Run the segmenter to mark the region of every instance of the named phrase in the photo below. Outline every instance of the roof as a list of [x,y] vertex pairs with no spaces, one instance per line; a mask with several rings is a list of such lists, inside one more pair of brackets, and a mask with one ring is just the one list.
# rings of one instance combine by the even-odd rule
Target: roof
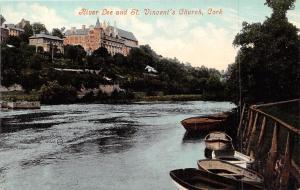
[[87,35],[89,30],[88,28],[84,29],[79,29],[71,30],[67,30],[65,33],[66,36],[75,35]]
[[128,31],[127,31],[117,28],[119,35],[123,38],[130,39],[128,40],[138,41],[135,37],[133,33]]
[[96,28],[100,28],[101,26],[100,27],[99,17],[97,17],[96,25],[95,26]]
[[54,40],[58,40],[63,41],[63,39],[59,38],[59,37],[46,34],[36,34],[34,35],[28,38],[31,38],[29,39],[40,38],[45,38]]
[[[76,35],[87,35],[89,31],[89,28],[85,28],[87,29],[78,29],[72,30],[70,29],[65,32],[65,36]],[[123,38],[135,41],[138,41],[132,32],[127,31],[117,28],[119,35]],[[111,25],[110,27],[112,27]]]
[[12,29],[24,32],[24,30],[22,28],[18,28],[16,25],[12,24],[5,24],[5,27],[9,29]]

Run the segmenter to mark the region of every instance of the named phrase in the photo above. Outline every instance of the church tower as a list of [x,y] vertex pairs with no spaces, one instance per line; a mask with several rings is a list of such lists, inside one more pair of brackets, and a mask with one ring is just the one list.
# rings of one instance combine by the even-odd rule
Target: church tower
[[97,17],[97,19],[96,23],[95,28],[100,28],[101,26],[100,27],[99,17]]

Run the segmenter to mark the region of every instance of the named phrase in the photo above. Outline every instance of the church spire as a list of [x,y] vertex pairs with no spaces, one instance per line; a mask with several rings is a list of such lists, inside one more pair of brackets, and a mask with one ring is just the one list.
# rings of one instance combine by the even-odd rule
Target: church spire
[[96,23],[95,28],[100,28],[101,26],[100,27],[99,17],[97,17],[97,19]]

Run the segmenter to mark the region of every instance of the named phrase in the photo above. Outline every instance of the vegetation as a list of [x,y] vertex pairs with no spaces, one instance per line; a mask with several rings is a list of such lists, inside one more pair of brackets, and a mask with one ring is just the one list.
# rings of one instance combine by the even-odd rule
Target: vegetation
[[[273,101],[295,98],[300,96],[300,38],[297,32],[299,31],[293,24],[289,23],[286,15],[287,11],[293,9],[295,0],[288,0],[284,1],[280,0],[273,1],[267,0],[266,5],[273,9],[273,14],[262,23],[255,23],[251,24],[244,22],[241,32],[236,35],[233,44],[240,49],[236,57],[236,62],[228,67],[227,76],[227,87],[228,93],[233,101],[238,102],[239,94],[239,82],[241,86],[241,92],[245,102],[251,103]],[[239,72],[241,77],[239,81]]]
[[[133,92],[145,92],[146,95],[153,96],[159,91],[164,95],[185,94],[195,94],[207,99],[220,100],[225,99],[224,95],[225,83],[221,80],[222,76],[219,71],[204,67],[194,68],[189,65],[181,63],[176,59],[168,59],[158,55],[147,45],[132,49],[127,57],[120,54],[111,56],[105,48],[101,47],[91,54],[87,54],[82,47],[78,45],[74,46],[70,45],[65,46],[64,55],[56,52],[52,61],[50,54],[28,44],[26,39],[15,37],[10,37],[6,43],[1,44],[1,59],[2,63],[1,68],[3,76],[2,83],[5,87],[16,83],[21,85],[27,93],[37,90],[40,94],[40,100],[44,103],[50,104],[69,103],[78,101],[83,102],[90,102],[95,101],[110,102],[123,99],[130,100],[135,99]],[[101,93],[97,94],[89,93],[79,101],[76,97],[76,92],[80,91],[83,87],[87,89],[99,88],[99,84],[114,84],[117,83],[126,91],[114,92],[110,97]],[[55,68],[80,69],[82,72],[68,72],[56,70]],[[34,24],[33,30],[44,30],[42,24]],[[157,72],[148,73],[145,69],[146,66],[152,66]],[[52,33],[56,32],[59,36],[58,28],[52,31]],[[14,46],[7,46],[9,44]]]

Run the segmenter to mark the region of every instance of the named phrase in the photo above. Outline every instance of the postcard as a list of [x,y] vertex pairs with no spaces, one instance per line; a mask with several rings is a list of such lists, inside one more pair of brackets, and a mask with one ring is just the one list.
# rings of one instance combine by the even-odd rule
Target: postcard
[[235,0],[92,0],[88,1],[70,0],[15,0],[1,1],[0,14],[1,28],[0,36],[1,48],[0,59],[0,190],[123,190],[178,189],[182,190],[219,189],[235,190],[240,189],[284,189],[295,190],[300,188],[299,127],[300,123],[300,3],[295,0],[255,0],[251,1]]

